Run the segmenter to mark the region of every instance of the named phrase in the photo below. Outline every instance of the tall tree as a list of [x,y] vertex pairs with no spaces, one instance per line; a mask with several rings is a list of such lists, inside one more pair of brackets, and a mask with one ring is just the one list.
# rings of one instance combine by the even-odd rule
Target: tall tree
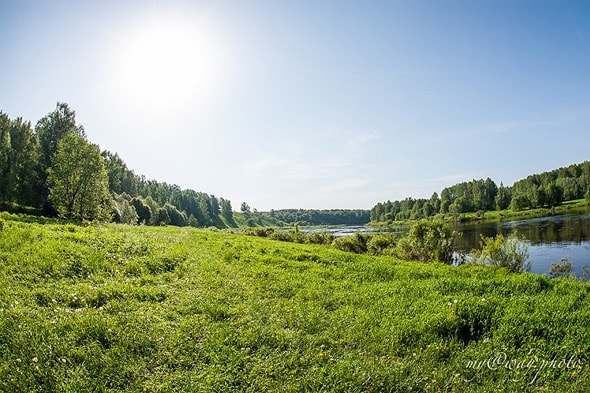
[[103,220],[108,218],[110,208],[108,190],[108,181],[103,158],[97,145],[90,144],[83,138],[70,132],[63,137],[59,144],[56,152],[51,161],[52,165],[48,170],[49,200],[60,216],[70,219],[81,220]]
[[71,133],[84,138],[86,137],[84,129],[81,125],[76,125],[75,111],[71,110],[66,103],[57,103],[55,110],[39,120],[36,126],[36,130],[39,140],[41,157],[40,158],[41,164],[48,168],[51,164],[52,157],[57,151],[59,143],[65,136]]
[[38,172],[37,161],[38,163],[38,143],[36,135],[34,133],[30,122],[17,118],[11,122],[10,135],[12,149],[10,158],[11,164],[10,171],[12,179],[13,191],[13,199],[21,205],[38,207],[42,204],[39,193],[41,176]]
[[509,187],[504,187],[502,183],[501,183],[499,189],[498,187],[497,193],[495,198],[495,202],[496,210],[502,210],[506,209],[510,206],[511,198],[511,192]]
[[221,213],[222,217],[224,217],[226,221],[230,226],[234,226],[235,224],[233,217],[233,210],[231,205],[231,201],[223,198],[220,199],[221,209]]
[[10,118],[5,114],[0,111],[0,200],[5,201],[9,200],[12,186],[11,181],[10,166],[10,155],[12,150],[10,136]]
[[35,132],[38,138],[39,144],[39,153],[38,170],[41,175],[39,185],[41,189],[38,191],[41,195],[42,199],[46,199],[48,195],[47,182],[47,170],[52,164],[52,160],[58,149],[60,141],[67,135],[72,134],[80,137],[85,138],[85,132],[83,127],[76,124],[75,113],[66,103],[57,103],[55,110],[39,120],[35,128]]

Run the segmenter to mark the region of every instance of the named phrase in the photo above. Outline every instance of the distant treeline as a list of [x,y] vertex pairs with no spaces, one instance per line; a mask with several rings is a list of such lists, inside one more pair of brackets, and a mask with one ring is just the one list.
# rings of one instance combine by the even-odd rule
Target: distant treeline
[[273,210],[264,214],[269,214],[273,219],[278,220],[290,225],[297,224],[306,226],[307,225],[362,225],[367,224],[370,220],[370,210],[364,210],[336,209],[323,210],[301,209],[284,209],[280,210]]
[[133,224],[159,225],[166,224],[201,227],[235,227],[231,201],[201,192],[182,189],[178,186],[147,179],[134,173],[116,153],[101,151],[87,140],[84,128],[76,123],[75,112],[64,103],[58,103],[56,109],[38,121],[35,127],[20,118],[12,119],[0,111],[0,209],[14,212],[50,216],[60,216],[76,220],[91,220],[96,219]]
[[379,203],[372,208],[370,215],[372,222],[384,222],[426,218],[438,214],[455,214],[510,209],[516,211],[531,208],[548,208],[560,205],[564,202],[585,198],[590,202],[590,162],[586,161],[580,164],[575,164],[547,172],[531,175],[524,179],[518,181],[509,187],[503,185],[497,186],[495,182],[489,178],[460,183],[443,189],[440,196],[435,192],[430,199],[419,199],[407,198],[401,201],[390,201]]

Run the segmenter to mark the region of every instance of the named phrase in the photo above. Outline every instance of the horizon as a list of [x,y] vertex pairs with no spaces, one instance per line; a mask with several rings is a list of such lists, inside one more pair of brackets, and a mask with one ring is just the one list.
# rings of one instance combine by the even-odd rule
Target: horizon
[[92,143],[120,156],[137,175],[229,199],[236,210],[243,201],[260,211],[291,209],[370,209],[378,202],[427,197],[455,184],[483,177],[508,186],[525,177],[588,160],[590,113],[590,3],[580,2],[434,2],[282,2],[253,1],[248,3],[224,1],[183,2],[136,1],[123,4],[112,1],[95,4],[32,2],[8,2],[0,16],[0,46],[7,55],[0,65],[0,111],[35,123],[54,109],[57,102],[67,102]]

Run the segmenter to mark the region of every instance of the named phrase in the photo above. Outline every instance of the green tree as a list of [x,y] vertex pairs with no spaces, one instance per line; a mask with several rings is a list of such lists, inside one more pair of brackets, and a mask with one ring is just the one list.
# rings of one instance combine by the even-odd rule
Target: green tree
[[563,199],[566,201],[574,200],[579,198],[582,196],[581,189],[576,177],[567,177],[563,178],[558,178],[556,182],[557,186],[563,189]]
[[435,191],[430,198],[430,203],[431,205],[434,209],[434,214],[439,213],[440,211],[441,205],[441,201],[437,193]]
[[143,202],[140,198],[135,197],[130,201],[131,205],[135,208],[135,212],[136,210],[138,216],[138,220],[140,224],[149,224],[151,216],[151,214],[149,206]]
[[60,216],[70,219],[81,220],[104,220],[108,218],[109,208],[108,181],[103,159],[97,145],[91,144],[76,134],[70,133],[63,137],[54,156],[51,160],[52,164],[48,170],[49,201]]
[[495,202],[496,210],[503,210],[507,209],[510,205],[511,199],[511,195],[510,188],[506,187],[505,188],[501,182],[499,189],[498,187],[497,193],[495,197]]
[[242,202],[241,205],[241,212],[245,214],[247,214],[251,213],[251,209],[249,205],[245,202]]
[[49,191],[47,188],[48,183],[47,178],[48,170],[52,164],[52,160],[57,151],[60,142],[67,134],[73,134],[85,139],[85,132],[83,127],[76,124],[75,113],[66,103],[57,103],[55,110],[39,120],[35,128],[35,132],[39,142],[39,151],[38,170],[40,177],[38,184],[38,192],[44,204],[48,197]]
[[545,188],[546,201],[546,205],[552,207],[560,205],[563,201],[563,189],[555,184],[550,182]]
[[163,207],[167,214],[169,218],[169,224],[176,226],[186,226],[187,224],[187,219],[185,215],[174,206],[170,203],[166,203]]
[[124,192],[134,197],[138,195],[138,178],[133,171],[129,170],[127,166],[119,156],[108,151],[103,151],[102,155],[105,160],[105,168],[106,168],[109,181],[109,191],[120,194]]
[[83,127],[76,124],[75,111],[71,110],[66,103],[57,103],[55,110],[41,119],[36,126],[36,132],[39,139],[41,156],[40,160],[42,164],[48,168],[51,164],[52,156],[56,153],[60,140],[70,133],[86,138],[85,132]]
[[39,194],[41,177],[38,171],[38,147],[37,138],[34,133],[30,122],[23,121],[21,117],[11,121],[10,134],[11,145],[10,166],[10,172],[12,188],[12,198],[21,205],[39,207],[41,206],[41,199]]
[[5,114],[0,111],[0,200],[7,201],[10,199],[10,191],[12,187],[11,183],[10,168],[10,154],[12,150],[10,136],[10,118]]
[[125,224],[136,225],[138,222],[138,215],[134,206],[130,202],[130,197],[124,193],[119,195],[115,193],[113,200],[113,205],[114,221],[120,223]]
[[234,226],[235,224],[233,216],[233,210],[231,205],[231,201],[223,198],[221,198],[220,201],[221,214],[229,225]]

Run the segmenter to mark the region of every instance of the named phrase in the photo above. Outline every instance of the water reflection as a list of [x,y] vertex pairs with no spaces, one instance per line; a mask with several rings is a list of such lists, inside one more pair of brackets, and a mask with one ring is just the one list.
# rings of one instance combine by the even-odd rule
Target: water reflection
[[574,214],[507,222],[489,223],[473,223],[455,226],[455,230],[463,234],[457,240],[457,246],[459,250],[466,253],[475,248],[479,248],[481,236],[493,237],[500,233],[506,236],[512,233],[516,233],[526,238],[529,245],[529,260],[531,264],[531,271],[541,274],[547,274],[553,263],[557,263],[561,260],[566,260],[572,263],[574,273],[578,276],[583,276],[583,266],[590,266],[590,213]]
[[[459,252],[467,254],[472,250],[480,247],[481,236],[493,237],[500,233],[506,236],[516,233],[526,239],[529,246],[529,261],[531,265],[531,271],[540,274],[548,274],[552,264],[565,260],[572,263],[574,273],[578,276],[583,276],[583,266],[590,266],[590,214],[587,209],[580,213],[507,222],[480,222],[456,225],[453,229],[462,235],[457,238],[457,248]],[[332,233],[335,237],[350,235],[359,232],[382,232],[384,228],[373,228],[362,226],[303,229],[303,231],[312,232],[316,231]],[[408,231],[408,226],[400,226],[387,229],[387,231],[398,235],[402,235]]]
[[575,215],[566,215],[531,219],[507,222],[487,223],[474,223],[459,225],[453,229],[463,234],[458,240],[458,248],[462,250],[469,250],[479,247],[479,243],[482,235],[492,237],[498,234],[502,234],[506,236],[512,233],[516,233],[530,241],[531,245],[557,243],[571,243],[578,244],[590,240],[590,214]]

